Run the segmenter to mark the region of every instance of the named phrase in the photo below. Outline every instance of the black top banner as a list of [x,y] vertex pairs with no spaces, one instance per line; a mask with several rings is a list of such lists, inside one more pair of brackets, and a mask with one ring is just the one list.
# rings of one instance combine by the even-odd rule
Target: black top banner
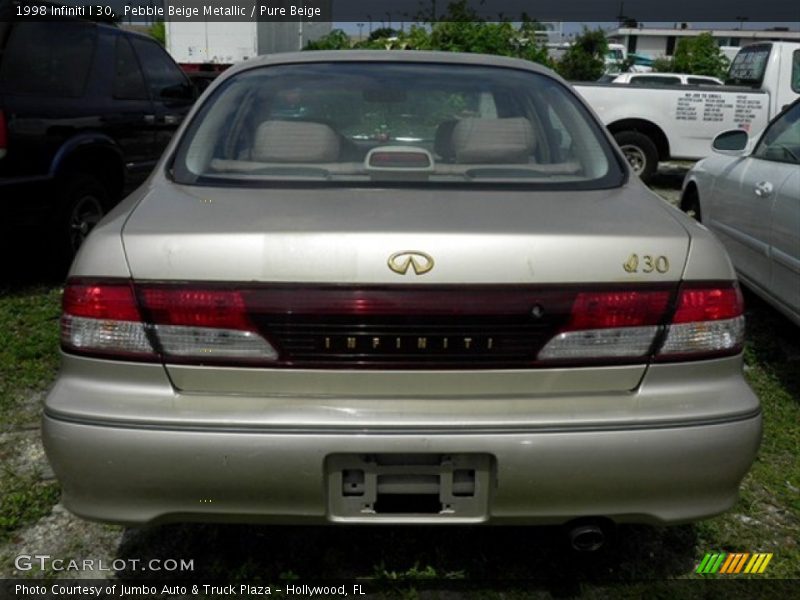
[[633,24],[640,22],[775,22],[791,24],[793,29],[800,25],[800,2],[789,0],[664,0],[549,0],[219,0],[65,0],[53,3],[34,0],[15,0],[15,12],[25,13],[24,7],[60,4],[76,9],[61,11],[61,16],[91,16],[98,11],[117,20],[132,21],[302,21],[380,23],[388,25],[414,22],[483,20],[487,21],[535,19],[539,21],[622,22]]

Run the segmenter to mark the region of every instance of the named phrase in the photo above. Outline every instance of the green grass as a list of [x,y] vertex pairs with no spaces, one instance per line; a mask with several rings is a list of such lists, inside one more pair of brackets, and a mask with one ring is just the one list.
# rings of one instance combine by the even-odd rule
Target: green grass
[[0,522],[0,543],[8,540],[17,529],[32,523],[49,514],[54,504],[59,500],[59,485],[53,481],[41,481],[40,474],[35,472],[25,475],[16,473],[5,467],[0,475]]
[[[61,292],[59,288],[36,286],[12,291],[0,290],[0,433],[20,429],[30,429],[38,426],[41,408],[38,397],[53,381],[58,367],[58,324]],[[22,467],[12,468],[15,447],[12,440],[5,440],[0,447],[2,462],[0,469],[0,541],[7,541],[15,531],[47,515],[59,497],[59,485],[53,481],[42,481],[40,472]]]
[[60,288],[36,286],[12,291],[0,289],[0,421],[2,430],[8,430],[24,423],[29,425],[38,422],[38,406],[30,401],[31,397],[47,388],[53,380],[59,364],[58,347],[59,342]]

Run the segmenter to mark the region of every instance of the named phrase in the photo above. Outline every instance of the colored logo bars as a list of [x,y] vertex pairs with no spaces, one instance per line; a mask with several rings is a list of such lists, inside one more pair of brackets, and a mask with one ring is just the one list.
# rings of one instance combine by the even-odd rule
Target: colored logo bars
[[707,553],[697,567],[696,574],[737,574],[741,573],[750,574],[760,574],[764,572],[773,556],[773,553],[732,553],[728,554],[724,553]]

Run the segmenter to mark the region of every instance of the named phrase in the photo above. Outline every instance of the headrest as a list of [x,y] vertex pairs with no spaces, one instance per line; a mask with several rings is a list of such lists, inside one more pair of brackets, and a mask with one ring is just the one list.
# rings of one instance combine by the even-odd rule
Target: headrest
[[462,163],[527,163],[535,147],[535,138],[530,121],[524,117],[494,119],[488,118],[466,118],[459,121],[453,130],[452,141],[457,162]]
[[257,129],[251,155],[252,160],[264,162],[308,163],[333,162],[338,159],[340,147],[339,138],[332,128],[325,124],[303,121],[269,120],[260,124]]
[[453,146],[453,139],[452,135],[455,127],[458,123],[458,120],[453,119],[441,122],[438,126],[435,134],[434,147],[434,151],[440,159],[447,161],[452,161],[455,157],[455,152]]

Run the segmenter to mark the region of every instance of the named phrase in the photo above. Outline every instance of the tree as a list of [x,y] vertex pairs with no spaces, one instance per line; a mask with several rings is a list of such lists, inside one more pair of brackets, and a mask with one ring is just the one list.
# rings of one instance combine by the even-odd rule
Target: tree
[[583,81],[594,81],[600,78],[605,72],[605,59],[608,49],[608,44],[604,33],[601,29],[591,30],[585,27],[583,31],[565,53],[563,57],[556,65],[556,69],[565,79]]
[[666,57],[659,57],[655,59],[654,58],[652,66],[654,72],[675,72],[675,67],[672,58]]
[[728,59],[723,53],[711,33],[706,32],[696,36],[683,38],[679,41],[673,59],[673,68],[675,72],[681,73],[712,76],[724,78],[730,63]]
[[165,25],[163,21],[155,21],[148,29],[149,35],[163,46],[165,45],[166,38],[165,31]]
[[373,41],[397,36],[398,32],[394,29],[389,27],[382,27],[374,30],[369,34],[368,40]]
[[342,29],[333,29],[330,33],[314,41],[308,42],[304,50],[331,50],[350,49],[352,46],[350,38]]
[[551,66],[546,49],[537,38],[536,33],[544,29],[543,25],[526,17],[518,24],[505,19],[489,22],[482,20],[465,0],[458,0],[449,4],[447,15],[441,16],[436,20],[429,14],[420,14],[421,23],[414,24],[406,32],[383,28],[373,31],[369,39],[352,44],[344,32],[338,29],[305,47],[310,50],[355,48],[368,49],[434,50],[493,54],[521,58]]

